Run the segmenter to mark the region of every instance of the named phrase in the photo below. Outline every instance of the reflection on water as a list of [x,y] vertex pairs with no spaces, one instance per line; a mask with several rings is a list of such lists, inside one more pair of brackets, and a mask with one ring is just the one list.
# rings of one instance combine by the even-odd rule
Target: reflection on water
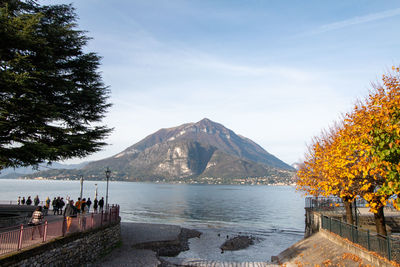
[[[110,182],[109,189],[109,203],[118,203],[121,207],[121,216],[123,221],[156,223],[177,224],[198,229],[203,231],[202,238],[191,240],[191,250],[179,256],[210,259],[227,259],[241,261],[250,258],[254,261],[259,260],[269,260],[271,255],[275,255],[302,238],[304,230],[304,198],[291,187],[250,186],[242,185],[181,185],[116,182]],[[56,196],[69,196],[73,199],[78,198],[80,191],[79,181],[36,181],[14,180],[0,180],[0,200],[16,200],[18,196],[38,195],[43,201],[48,195],[51,199]],[[258,241],[254,246],[242,251],[220,253],[219,247],[223,241],[223,237],[236,235],[245,233],[256,237]],[[105,196],[106,182],[84,181],[83,196],[94,198],[95,185],[97,183],[99,196]]]

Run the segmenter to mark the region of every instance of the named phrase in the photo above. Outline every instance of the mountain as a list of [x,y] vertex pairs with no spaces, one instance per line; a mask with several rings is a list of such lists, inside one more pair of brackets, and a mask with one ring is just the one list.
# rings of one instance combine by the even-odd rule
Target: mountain
[[63,164],[55,162],[50,165],[42,165],[38,166],[38,170],[31,167],[6,168],[6,169],[1,170],[0,174],[0,178],[8,179],[21,177],[22,176],[32,174],[50,169],[78,169],[83,167],[89,163],[85,162],[77,164]]
[[[293,168],[269,153],[250,139],[236,134],[222,125],[206,118],[196,123],[189,123],[176,127],[165,129],[161,129],[121,152],[109,158],[92,162],[79,170],[69,171],[64,171],[61,177],[66,177],[70,175],[82,175],[89,178],[104,177],[104,170],[107,165],[113,172],[113,177],[120,180],[149,181],[163,180],[168,181],[182,181],[212,178],[218,178],[226,180],[253,177],[273,177],[278,180],[280,176],[289,179],[293,174]],[[56,174],[52,171],[41,173],[45,178],[49,173]]]

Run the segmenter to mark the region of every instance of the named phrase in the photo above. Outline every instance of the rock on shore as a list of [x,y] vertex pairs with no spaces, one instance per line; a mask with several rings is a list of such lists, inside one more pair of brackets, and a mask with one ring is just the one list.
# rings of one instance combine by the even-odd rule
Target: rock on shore
[[246,236],[239,236],[232,238],[223,243],[220,248],[221,248],[222,251],[227,250],[237,250],[244,249],[254,244],[254,238]]
[[177,256],[181,251],[189,250],[188,239],[196,237],[200,237],[201,233],[200,231],[185,228],[181,228],[181,230],[178,236],[175,240],[161,241],[155,241],[137,244],[132,247],[139,249],[148,249],[152,250],[157,253],[158,256],[162,256],[173,257]]

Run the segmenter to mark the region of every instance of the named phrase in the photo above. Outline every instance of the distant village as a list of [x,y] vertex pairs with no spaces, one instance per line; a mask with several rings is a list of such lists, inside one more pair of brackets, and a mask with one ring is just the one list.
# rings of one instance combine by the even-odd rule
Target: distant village
[[[294,177],[285,177],[274,175],[267,177],[256,177],[234,178],[224,178],[206,177],[202,177],[179,179],[156,179],[149,181],[127,177],[123,179],[119,178],[110,178],[111,181],[118,181],[141,182],[166,183],[179,184],[212,184],[216,185],[221,184],[244,185],[260,185],[283,186],[294,186],[295,184]],[[46,177],[38,176],[40,177],[34,177],[31,175],[18,178],[19,179],[47,180],[79,180],[81,176],[73,176],[64,174],[60,174],[56,176]],[[91,175],[90,177],[84,177],[85,180],[100,181],[104,181],[106,177],[99,177],[95,175]]]

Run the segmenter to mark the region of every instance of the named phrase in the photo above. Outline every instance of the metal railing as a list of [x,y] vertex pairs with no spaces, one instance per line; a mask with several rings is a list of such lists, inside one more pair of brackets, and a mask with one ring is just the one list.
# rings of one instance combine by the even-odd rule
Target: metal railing
[[[305,208],[309,208],[317,211],[318,210],[340,210],[344,209],[344,204],[342,199],[337,197],[306,197],[305,200]],[[363,199],[357,198],[356,200],[355,198],[356,207],[358,208],[365,207],[368,203]]]
[[[338,211],[344,209],[344,204],[342,199],[338,197],[306,197],[305,200],[305,208],[309,208],[316,211],[325,211],[334,210]],[[352,203],[352,204],[354,208],[354,203],[357,208],[366,208],[368,204],[368,202],[364,199],[360,198],[356,198]],[[384,207],[392,210],[396,210],[393,205],[392,203],[386,203],[388,204]]]
[[373,251],[390,260],[393,260],[400,263],[400,238],[396,238],[389,236],[383,236],[374,232],[366,230],[354,225],[348,224],[339,220],[323,215],[321,216],[322,223],[321,227],[329,231],[349,240],[354,243],[358,244],[371,251]]
[[[19,203],[21,204],[18,204],[18,201],[16,200],[0,200],[0,204],[9,205],[28,205],[25,203],[26,204]],[[42,206],[46,205],[45,204],[45,201],[39,201],[39,205]],[[34,203],[33,199],[32,198],[32,202],[30,206],[35,206]]]
[[46,221],[42,224],[35,226],[20,225],[18,229],[7,230],[0,233],[0,255],[1,255],[17,251],[36,244],[45,242],[55,238],[78,232],[82,232],[91,229],[97,228],[117,222],[119,219],[119,205],[112,205],[112,206],[99,213],[78,214],[77,217],[64,217],[59,220],[48,222]]

